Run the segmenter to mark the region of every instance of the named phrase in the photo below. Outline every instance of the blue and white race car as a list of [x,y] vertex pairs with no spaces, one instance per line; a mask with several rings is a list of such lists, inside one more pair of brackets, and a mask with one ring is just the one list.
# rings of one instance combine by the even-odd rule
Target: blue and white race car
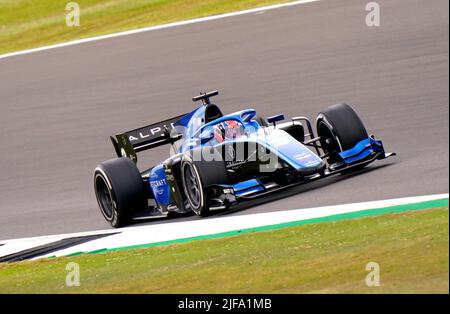
[[[316,119],[316,136],[310,119],[303,117],[293,117],[287,122],[282,114],[265,119],[258,116],[253,108],[226,115],[209,99],[218,94],[218,90],[196,96],[193,101],[202,101],[202,105],[190,113],[114,136],[111,139],[118,157],[98,164],[94,172],[94,187],[100,209],[105,219],[114,227],[120,227],[134,220],[156,217],[165,217],[173,213],[186,213],[192,211],[199,216],[206,216],[212,211],[226,209],[241,202],[342,172],[361,168],[378,159],[383,159],[396,154],[385,153],[382,142],[369,135],[355,111],[347,104],[334,105],[321,112]],[[169,157],[158,164],[141,172],[136,166],[138,153],[162,145],[170,145]]]

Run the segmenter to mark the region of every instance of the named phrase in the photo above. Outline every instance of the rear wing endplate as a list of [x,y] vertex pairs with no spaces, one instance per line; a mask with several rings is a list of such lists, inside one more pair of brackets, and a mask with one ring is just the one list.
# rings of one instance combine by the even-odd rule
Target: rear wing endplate
[[177,132],[174,132],[176,122],[185,115],[182,115],[172,118],[156,123],[113,136],[110,137],[116,153],[118,157],[128,157],[136,163],[137,161],[137,153],[146,150],[163,145],[170,144],[181,138],[181,134]]

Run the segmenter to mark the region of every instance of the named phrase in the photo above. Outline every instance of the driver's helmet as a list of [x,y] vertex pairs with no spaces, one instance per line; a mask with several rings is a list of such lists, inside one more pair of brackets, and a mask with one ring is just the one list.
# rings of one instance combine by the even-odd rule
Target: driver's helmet
[[242,125],[238,121],[234,120],[228,120],[223,122],[216,125],[214,129],[215,131],[215,138],[219,143],[224,141],[225,140],[230,140],[237,139],[244,134],[244,129]]

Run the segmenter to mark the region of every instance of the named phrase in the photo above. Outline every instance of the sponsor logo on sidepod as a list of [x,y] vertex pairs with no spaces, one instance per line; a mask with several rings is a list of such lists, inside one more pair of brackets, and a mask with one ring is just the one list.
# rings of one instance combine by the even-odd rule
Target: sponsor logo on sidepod
[[167,184],[166,180],[164,179],[157,179],[159,180],[154,180],[150,181],[150,185],[152,189],[156,194],[161,195],[164,193],[164,188]]

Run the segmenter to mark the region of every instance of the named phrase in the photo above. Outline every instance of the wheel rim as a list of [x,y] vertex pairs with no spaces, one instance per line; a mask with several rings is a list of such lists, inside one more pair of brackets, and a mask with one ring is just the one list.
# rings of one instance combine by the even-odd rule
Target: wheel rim
[[184,172],[183,174],[185,190],[191,206],[193,210],[198,209],[201,203],[201,192],[202,194],[201,188],[198,177],[194,168],[192,164],[186,163],[184,167]]
[[318,126],[318,135],[322,138],[321,141],[321,145],[324,149],[325,153],[336,151],[334,152],[340,152],[341,150],[338,142],[335,136],[326,123],[322,122],[320,122]]
[[113,216],[113,202],[110,190],[107,185],[107,184],[103,178],[99,175],[97,175],[95,184],[96,188],[96,194],[99,205],[102,212],[106,219],[111,220]]

